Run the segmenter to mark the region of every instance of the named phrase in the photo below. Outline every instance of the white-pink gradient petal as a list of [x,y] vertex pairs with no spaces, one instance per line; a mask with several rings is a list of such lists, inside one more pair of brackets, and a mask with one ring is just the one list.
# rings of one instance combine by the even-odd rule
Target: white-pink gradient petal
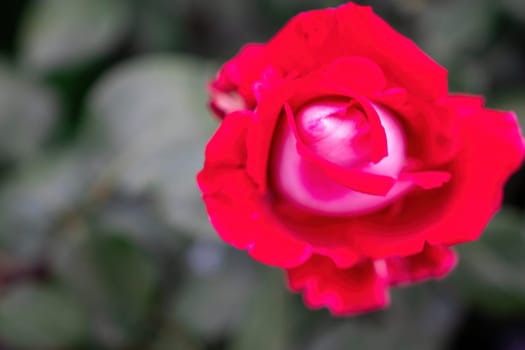
[[[340,112],[348,107],[348,103],[340,100],[325,100],[312,103],[300,109],[296,115],[296,119],[299,135],[306,144],[319,156],[342,167],[359,169],[365,172],[393,177],[397,179],[406,163],[406,147],[403,129],[393,113],[377,105],[373,105],[385,130],[387,141],[388,155],[375,164],[367,160],[366,139],[363,143],[358,139],[364,137],[360,129],[363,125],[360,111],[350,109],[344,113]],[[349,189],[332,180],[313,164],[299,155],[296,146],[296,139],[285,118],[282,118],[276,132],[270,160],[272,185],[276,191],[288,201],[310,212],[330,216],[344,216],[365,214],[385,207],[412,188],[413,184],[410,180],[397,181],[393,188],[384,196],[380,196],[363,193]]]

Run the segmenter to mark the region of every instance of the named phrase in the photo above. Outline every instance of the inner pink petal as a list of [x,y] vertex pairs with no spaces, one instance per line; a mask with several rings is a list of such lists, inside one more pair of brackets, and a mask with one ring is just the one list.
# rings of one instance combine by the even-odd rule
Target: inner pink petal
[[[288,122],[288,126],[292,133],[296,141],[296,146],[298,155],[316,166],[316,168],[327,176],[333,181],[349,189],[363,193],[384,196],[391,190],[395,182],[394,178],[386,175],[363,171],[367,163],[365,155],[375,151],[376,144],[374,140],[365,143],[371,151],[369,152],[364,147],[362,152],[356,152],[358,142],[347,142],[354,139],[362,139],[355,136],[361,133],[360,131],[353,136],[346,135],[347,141],[341,143],[342,140],[336,136],[334,130],[329,130],[324,137],[319,137],[319,131],[315,129],[313,135],[308,135],[311,131],[308,127],[302,126],[300,128],[309,145],[305,143],[297,125],[294,114],[288,104],[284,107]],[[342,125],[355,122],[349,117],[348,106],[344,109],[338,109],[337,112],[324,115],[327,119],[331,118],[333,114],[338,114],[342,113],[345,117]],[[358,157],[350,157],[351,161],[347,163],[348,157],[342,157],[343,152],[333,152],[336,148],[335,143],[339,143],[337,146],[344,151],[354,149],[354,154]],[[303,115],[306,114],[309,109],[317,106],[319,102],[302,109],[299,113],[299,122],[304,121]],[[326,143],[333,147],[316,147],[318,143],[322,145],[325,138],[328,139]],[[384,135],[384,148],[386,154],[386,135]],[[367,126],[359,128],[368,130]],[[335,138],[335,142],[329,140]],[[373,157],[368,161],[374,161]],[[363,164],[358,166],[357,162]],[[364,134],[368,136],[368,131]],[[323,112],[322,109],[317,112]]]
[[[341,183],[346,179],[351,182],[361,181],[363,186],[372,181],[381,181],[385,179],[396,179],[406,163],[405,140],[402,128],[392,113],[381,107],[371,104],[381,126],[385,130],[388,155],[378,162],[374,164],[368,156],[373,144],[369,136],[369,122],[358,109],[346,111],[348,103],[339,99],[328,101],[317,101],[301,109],[295,118],[295,126],[290,127],[284,117],[279,124],[271,154],[270,169],[271,182],[277,192],[288,201],[311,212],[336,216],[364,214],[387,206],[413,186],[410,180],[390,183],[386,195],[377,195],[358,191]],[[311,152],[324,163],[315,162],[301,154],[305,152]],[[323,166],[332,163],[332,168]],[[336,178],[339,172],[342,179]],[[363,178],[359,179],[360,174],[364,174]]]
[[321,104],[317,104],[302,110],[297,116],[296,122],[299,136],[309,148],[327,160],[344,167],[354,167],[363,164],[368,158],[370,151],[370,136],[366,127],[363,125],[366,121],[362,112],[356,109],[352,109],[348,110],[343,106],[336,102],[326,101]]

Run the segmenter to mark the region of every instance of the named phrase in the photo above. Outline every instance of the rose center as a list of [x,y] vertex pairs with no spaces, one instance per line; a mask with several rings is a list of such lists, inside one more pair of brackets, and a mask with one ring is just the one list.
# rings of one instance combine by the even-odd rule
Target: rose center
[[355,108],[347,108],[339,102],[323,101],[325,102],[309,105],[299,111],[297,118],[297,124],[299,136],[316,154],[334,163],[344,167],[354,167],[360,165],[366,160],[369,155],[370,145],[370,137],[365,115],[359,110]]
[[[350,105],[348,101],[334,98],[314,101],[295,112],[295,118],[297,129],[297,137],[318,156],[342,168],[353,168],[364,172],[397,178],[406,162],[405,141],[402,127],[391,112],[373,104],[386,135],[388,155],[376,163],[370,161],[372,146],[369,123],[367,117],[359,107]],[[410,183],[399,180],[385,196],[368,194],[347,188],[328,176],[316,165],[299,154],[296,146],[297,140],[285,117],[281,119],[276,131],[270,161],[270,179],[273,189],[279,197],[310,212],[324,215],[343,216],[365,214],[385,207],[410,189]]]

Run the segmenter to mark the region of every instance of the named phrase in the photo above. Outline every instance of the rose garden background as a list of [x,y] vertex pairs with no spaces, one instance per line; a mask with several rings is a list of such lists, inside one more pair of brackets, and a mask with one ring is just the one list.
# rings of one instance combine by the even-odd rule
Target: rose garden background
[[[297,296],[286,291],[279,271],[258,265],[241,252],[229,248],[217,238],[207,220],[193,176],[202,164],[203,147],[216,125],[207,110],[205,84],[224,60],[232,56],[246,42],[266,40],[294,14],[307,9],[338,5],[343,1],[223,0],[17,0],[3,5],[0,19],[0,349],[57,350],[105,349],[258,350],[419,349],[525,349],[525,171],[518,172],[508,183],[504,208],[495,218],[480,241],[462,247],[459,267],[446,280],[393,291],[393,304],[388,310],[348,319],[335,319],[326,311],[309,311]],[[375,11],[449,69],[451,90],[486,94],[488,107],[512,109],[525,121],[525,2],[518,0],[392,0],[359,2],[374,5]]]

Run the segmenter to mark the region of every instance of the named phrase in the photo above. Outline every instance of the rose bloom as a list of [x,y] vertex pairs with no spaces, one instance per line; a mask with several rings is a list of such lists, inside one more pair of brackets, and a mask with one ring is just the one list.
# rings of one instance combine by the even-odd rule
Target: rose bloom
[[222,67],[210,85],[211,108],[222,121],[206,148],[204,169],[198,174],[198,182],[212,224],[222,239],[236,248],[247,250],[254,259],[285,270],[289,289],[303,293],[305,303],[312,308],[326,307],[335,315],[349,315],[381,308],[389,303],[388,290],[390,286],[409,284],[431,278],[442,278],[454,268],[457,258],[450,246],[477,239],[501,204],[503,187],[507,179],[521,164],[524,154],[524,144],[514,113],[485,109],[482,96],[448,94],[447,71],[373,13],[370,8],[350,3],[334,8],[304,12],[294,18],[266,44],[249,44]]

